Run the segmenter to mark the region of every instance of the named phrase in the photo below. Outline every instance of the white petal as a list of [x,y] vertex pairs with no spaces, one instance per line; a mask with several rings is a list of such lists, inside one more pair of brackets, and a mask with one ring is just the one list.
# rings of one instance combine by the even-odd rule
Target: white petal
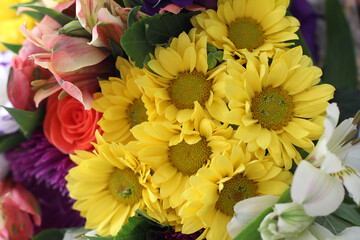
[[237,221],[235,217],[233,217],[229,223],[228,222],[227,229],[228,233],[231,238],[234,239],[237,235],[241,233],[243,229],[247,226],[248,223],[241,223]]
[[333,173],[335,173],[344,170],[344,167],[342,163],[341,159],[337,158],[339,157],[333,153],[329,151],[325,154],[327,155],[323,155],[323,160],[322,164],[320,168],[323,172],[328,174]]
[[266,209],[276,203],[279,197],[270,195],[266,195],[264,196],[260,196],[246,199],[239,202],[234,206],[235,215],[232,219],[227,226],[228,232],[231,237],[234,238],[253,220],[261,213]]
[[354,201],[357,205],[360,205],[360,173],[354,169],[350,167],[345,167],[347,168],[343,171],[336,174],[336,177],[339,177],[342,182],[349,193],[350,197],[352,197]]
[[337,236],[334,238],[331,239],[333,240],[357,240],[359,239],[360,231],[360,227],[355,227],[349,227],[347,228]]
[[355,149],[348,153],[344,161],[344,165],[349,166],[355,169],[360,172],[360,146],[356,146],[356,149]]
[[288,240],[319,240],[308,230],[303,231],[301,234],[300,234],[297,236],[293,238],[291,237],[285,239]]
[[338,122],[339,116],[340,113],[336,103],[331,103],[327,108],[327,113],[326,118],[324,121],[324,127],[325,129],[324,134],[328,140],[330,138]]
[[328,229],[315,222],[309,227],[309,230],[313,235],[314,236],[318,239],[332,239],[335,235],[331,233]]
[[293,180],[291,188],[291,196],[293,201],[303,205],[305,212],[310,216],[323,216],[328,215],[336,210],[340,205],[344,197],[345,192],[340,182],[335,178],[323,172],[315,167],[307,161],[301,161],[296,170],[294,174]]

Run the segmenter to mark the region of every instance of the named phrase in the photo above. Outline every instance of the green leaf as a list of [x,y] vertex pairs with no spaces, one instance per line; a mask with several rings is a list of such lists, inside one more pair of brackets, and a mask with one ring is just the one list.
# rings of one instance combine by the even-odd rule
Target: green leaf
[[324,82],[332,84],[337,88],[344,87],[356,88],[357,84],[357,70],[355,57],[354,44],[349,25],[344,15],[341,5],[338,0],[326,0],[325,9],[327,31],[326,54],[324,61],[324,73],[323,78]]
[[336,235],[343,231],[345,228],[353,226],[352,224],[347,221],[332,214],[324,217],[317,217],[314,221],[328,229],[334,234]]
[[[261,239],[260,232],[257,230],[263,220],[269,213],[273,212],[273,207],[271,206],[264,211],[255,219],[249,224],[247,226],[239,235],[234,238],[234,240],[259,240]],[[290,189],[288,189],[282,194],[277,202],[278,203],[286,203],[291,202]]]
[[119,56],[124,57],[125,57],[125,53],[122,47],[110,39],[108,39],[109,43],[109,46],[113,56],[116,58]]
[[23,134],[28,138],[30,137],[33,130],[37,127],[39,120],[43,118],[44,112],[45,111],[41,108],[36,111],[32,112],[30,111],[26,111],[14,108],[10,108],[2,106],[3,107],[4,107],[17,123],[18,123]]
[[61,229],[57,229],[53,228],[55,229],[47,229],[39,233],[31,239],[34,240],[62,240],[64,236],[65,230]]
[[181,13],[177,14],[158,14],[154,16],[145,18],[132,24],[132,26],[125,31],[121,39],[121,44],[127,55],[131,57],[137,67],[142,68],[149,53],[153,53],[157,44],[167,44],[172,37],[177,37],[182,31],[188,32],[191,28],[190,18],[196,13]]
[[358,207],[354,204],[351,205],[349,204],[342,203],[340,206],[333,214],[342,219],[351,223],[356,226],[360,226],[360,215],[357,211]]
[[127,20],[127,25],[129,29],[134,23],[138,21],[137,16],[138,12],[141,7],[142,6],[139,6],[132,8],[130,12],[129,13]]
[[209,70],[214,68],[214,66],[215,68],[217,64],[217,60],[213,53],[209,53],[211,54],[208,54],[207,62],[208,64],[208,68]]
[[21,13],[25,14],[31,17],[40,22],[43,18],[45,15],[44,13],[33,11],[22,11]]
[[145,33],[145,26],[144,22],[140,21],[133,24],[132,27],[126,30],[121,38],[121,45],[125,51],[127,55],[131,57],[137,67],[141,68],[143,67],[143,63],[146,56],[156,48],[153,46],[147,41]]
[[164,227],[150,220],[143,216],[135,216],[128,218],[128,222],[124,225],[123,225],[121,229],[116,236],[114,240],[150,240],[155,239],[156,232],[169,230],[168,229],[168,227]]
[[16,54],[18,54],[20,49],[22,48],[22,45],[14,44],[12,44],[1,42],[6,48],[10,50]]
[[34,5],[24,4],[18,4],[17,7],[21,6],[31,8],[36,10],[43,14],[45,14],[52,18],[61,25],[63,26],[68,23],[74,20],[74,19],[68,16],[53,9],[48,8]]
[[193,27],[190,21],[190,18],[195,15],[194,11],[189,13],[171,14],[158,14],[161,16],[157,18],[147,18],[146,21],[149,26],[146,32],[147,39],[149,43],[153,45],[167,43],[171,37],[176,37],[184,31],[187,32]]
[[347,88],[337,88],[335,92],[334,97],[332,101],[337,103],[340,110],[340,121],[342,121],[348,118],[353,117],[354,117],[357,112],[360,108],[360,90]]
[[3,152],[7,151],[17,146],[22,142],[26,141],[26,139],[22,133],[18,132],[10,135],[1,135],[0,138],[0,153]]

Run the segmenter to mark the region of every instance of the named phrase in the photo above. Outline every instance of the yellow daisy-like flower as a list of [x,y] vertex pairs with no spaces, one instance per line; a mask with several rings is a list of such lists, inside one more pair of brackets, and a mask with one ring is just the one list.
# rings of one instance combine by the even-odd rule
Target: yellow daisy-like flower
[[218,115],[224,115],[228,110],[224,98],[224,80],[220,75],[225,66],[223,65],[209,71],[207,61],[207,37],[202,37],[198,40],[194,28],[188,35],[184,32],[180,34],[178,38],[173,38],[169,47],[165,48],[160,46],[156,46],[155,54],[148,63],[148,65],[152,72],[148,71],[147,77],[141,78],[136,81],[144,90],[144,94],[148,96],[156,106],[156,114],[163,116],[171,122],[184,122],[197,117],[197,113],[195,107],[195,102],[199,103],[201,107],[205,109],[216,119]]
[[[104,114],[98,123],[103,131],[103,138],[109,142],[117,142],[125,144],[134,139],[130,131],[131,128],[143,122],[148,120],[147,107],[152,108],[148,105],[145,106],[143,99],[148,97],[143,95],[135,81],[139,77],[143,76],[143,71],[142,71],[134,66],[128,61],[118,56],[116,63],[117,68],[120,72],[122,78],[110,77],[108,81],[104,80],[100,81],[101,93],[97,93],[94,95],[95,99],[91,106],[96,110]],[[145,102],[152,102],[148,100]]]
[[138,158],[140,162],[149,165],[153,171],[152,182],[159,190],[159,199],[163,201],[163,208],[178,208],[185,202],[181,195],[189,186],[189,176],[194,175],[202,168],[208,166],[211,160],[215,155],[220,154],[227,150],[231,149],[232,144],[231,139],[233,132],[232,128],[225,125],[217,124],[211,120],[207,119],[203,119],[193,124],[184,124],[183,126],[167,123],[169,122],[146,122],[136,126],[131,130],[135,137],[139,141],[130,142],[127,146],[138,152]]
[[84,151],[76,151],[76,155],[71,155],[71,159],[79,165],[70,170],[66,178],[68,182],[67,187],[70,193],[71,198],[76,200],[73,208],[79,211],[82,217],[86,218],[86,223],[85,228],[90,229],[96,229],[100,235],[115,235],[127,221],[127,219],[135,214],[135,210],[140,209],[144,209],[145,204],[142,196],[147,194],[147,188],[151,185],[148,179],[150,172],[148,168],[138,162],[136,158],[126,150],[122,144],[114,143],[106,143],[97,131],[97,136],[98,144],[94,144],[96,150],[92,153]]
[[246,49],[256,55],[265,51],[272,55],[274,52],[274,48],[283,48],[292,44],[284,41],[299,39],[295,33],[298,29],[300,24],[296,18],[286,15],[287,8],[289,4],[289,0],[226,0],[224,1],[219,1],[217,11],[210,9],[193,17],[191,21],[193,25],[203,35],[208,36],[208,41],[220,49],[225,49],[225,58],[235,55],[242,57],[243,51]]
[[270,157],[266,157],[262,160],[254,159],[253,155],[245,151],[245,144],[240,144],[234,146],[230,154],[217,155],[208,168],[199,169],[197,176],[190,176],[191,187],[184,192],[183,196],[187,201],[180,211],[183,225],[182,232],[188,234],[195,232],[205,227],[205,237],[209,240],[229,240],[231,239],[227,232],[227,225],[234,214],[234,205],[241,200],[262,195],[272,195],[279,196],[288,188],[292,178],[292,174],[276,166]]
[[234,137],[246,142],[249,151],[256,152],[257,156],[264,155],[267,149],[279,166],[283,166],[287,169],[291,168],[293,158],[297,163],[302,159],[295,146],[302,148],[310,153],[314,146],[312,140],[318,139],[323,131],[322,123],[328,102],[333,96],[335,88],[328,84],[319,84],[322,71],[317,67],[313,66],[310,58],[302,55],[302,47],[297,47],[287,51],[278,49],[270,65],[265,53],[260,56],[259,60],[247,52],[248,61],[246,69],[233,60],[229,60],[228,68],[229,78],[225,89],[229,102],[230,113],[223,120],[239,126]]
[[27,28],[32,29],[35,25],[35,20],[25,14],[17,15],[16,10],[9,8],[17,4],[29,2],[29,0],[2,0],[0,3],[1,14],[0,17],[0,27],[1,31],[0,38],[0,51],[6,50],[6,47],[1,44],[1,42],[12,44],[22,44],[25,38],[19,30],[19,28],[25,21],[27,24]]

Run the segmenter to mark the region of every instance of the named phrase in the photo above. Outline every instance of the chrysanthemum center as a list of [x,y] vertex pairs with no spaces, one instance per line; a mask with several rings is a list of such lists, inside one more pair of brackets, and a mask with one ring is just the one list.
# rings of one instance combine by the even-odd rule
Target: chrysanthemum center
[[207,139],[202,138],[200,141],[194,144],[189,144],[183,141],[176,145],[169,147],[169,159],[179,171],[186,175],[192,175],[196,173],[198,169],[200,169],[206,162],[209,158],[211,154],[211,149],[208,145]]
[[137,125],[148,120],[148,115],[147,117],[146,111],[147,111],[144,104],[141,100],[142,99],[137,99],[129,106],[128,110],[130,119],[130,123],[132,127]]
[[209,99],[212,82],[211,80],[207,80],[203,74],[194,71],[190,73],[181,73],[176,79],[172,81],[168,90],[171,101],[178,109],[194,109],[194,102],[198,101],[201,106],[204,106],[207,100]]
[[116,168],[110,177],[109,188],[114,197],[120,202],[124,204],[129,205],[134,204],[138,202],[142,194],[142,187],[139,182],[137,177],[131,169],[127,168],[122,170]]
[[232,41],[236,48],[241,49],[246,48],[249,50],[255,49],[263,44],[263,31],[261,27],[254,20],[250,18],[243,18],[229,25],[229,39]]
[[219,197],[215,205],[216,209],[220,210],[220,211],[229,216],[233,216],[234,212],[234,205],[238,202],[242,200],[256,196],[257,187],[256,187],[255,183],[250,180],[243,177],[242,174],[236,174],[229,180],[224,183],[224,188],[219,192]]
[[254,118],[258,120],[262,127],[269,129],[276,130],[280,130],[284,126],[292,119],[294,106],[291,96],[284,90],[280,88],[273,88],[269,87],[264,89],[260,92],[255,94],[254,98],[252,100],[252,105],[251,110]]

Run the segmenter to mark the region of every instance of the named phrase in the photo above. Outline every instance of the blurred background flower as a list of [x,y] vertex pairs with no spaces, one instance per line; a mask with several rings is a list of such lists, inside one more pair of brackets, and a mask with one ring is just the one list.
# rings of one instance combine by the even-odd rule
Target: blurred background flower
[[21,3],[29,2],[29,0],[2,0],[0,3],[1,14],[0,17],[0,26],[1,32],[0,37],[0,51],[7,49],[1,43],[2,42],[13,44],[20,44],[24,41],[25,37],[20,33],[19,28],[24,22],[27,22],[27,26],[31,29],[35,26],[35,20],[32,18],[24,14],[17,15],[16,11],[10,7],[15,5]]

